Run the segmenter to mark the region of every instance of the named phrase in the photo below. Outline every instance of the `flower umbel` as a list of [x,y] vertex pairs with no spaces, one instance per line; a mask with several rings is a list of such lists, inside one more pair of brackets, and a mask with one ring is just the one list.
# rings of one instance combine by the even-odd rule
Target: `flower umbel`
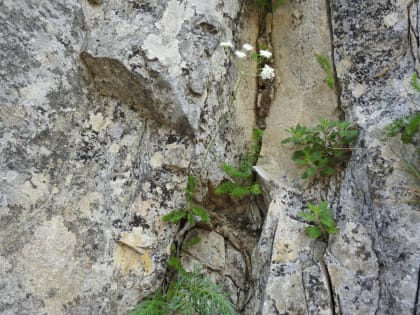
[[228,42],[222,42],[221,41],[220,46],[227,48],[233,48],[234,46],[231,42],[227,41]]
[[247,43],[245,43],[242,47],[245,51],[249,51],[253,50],[253,46]]
[[266,50],[260,50],[259,52],[260,56],[264,57],[265,58],[270,59],[272,57],[272,53],[270,51]]
[[246,53],[245,53],[241,51],[235,51],[235,55],[239,58],[242,59],[246,57]]
[[273,68],[266,64],[261,71],[261,75],[262,79],[266,80],[273,79],[275,76],[275,72]]

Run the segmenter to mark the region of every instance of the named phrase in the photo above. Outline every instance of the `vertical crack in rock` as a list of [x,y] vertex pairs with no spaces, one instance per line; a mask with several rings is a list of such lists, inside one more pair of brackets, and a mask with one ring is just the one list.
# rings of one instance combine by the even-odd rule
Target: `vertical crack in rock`
[[416,291],[414,304],[413,311],[413,315],[417,315],[418,313],[418,307],[420,295],[420,267],[419,269],[417,282],[417,286]]
[[[330,311],[331,309],[333,315],[336,315],[337,313],[337,309],[335,308],[339,305],[335,301],[334,295],[335,296],[331,279],[328,268],[323,259],[320,262],[322,272],[324,273],[326,279],[328,291],[330,302]],[[342,314],[340,313],[339,313],[340,315]]]
[[[271,105],[273,101],[275,90],[275,85],[274,80],[264,80],[257,75],[256,85],[257,91],[255,98],[255,106],[256,124],[256,128],[261,129],[266,129],[266,119],[270,112]],[[267,9],[261,9],[258,14],[259,14],[258,19],[259,32],[256,44],[256,50],[265,49],[273,52],[272,36],[273,22],[273,15],[271,11]]]
[[345,114],[341,106],[341,87],[340,83],[338,79],[336,68],[336,62],[334,44],[334,32],[332,20],[331,7],[331,0],[325,0],[326,2],[326,7],[328,23],[329,30],[330,34],[331,54],[331,61],[334,77],[334,89],[336,96],[336,100],[338,108],[340,112],[339,116],[341,120],[345,120]]
[[[418,69],[418,64],[420,59],[419,54],[420,45],[419,24],[419,0],[411,0],[407,6],[407,35],[408,43],[410,54],[413,60],[414,64],[415,71],[418,73],[420,69]],[[413,17],[414,14],[414,19]]]

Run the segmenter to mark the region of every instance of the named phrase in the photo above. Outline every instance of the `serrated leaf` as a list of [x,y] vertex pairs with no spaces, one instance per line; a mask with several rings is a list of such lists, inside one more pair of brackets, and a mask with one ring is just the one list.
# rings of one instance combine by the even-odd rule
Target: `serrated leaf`
[[163,216],[163,221],[168,222],[175,223],[179,221],[185,217],[187,213],[185,210],[174,210],[168,214]]
[[322,232],[320,228],[314,226],[310,226],[305,229],[306,234],[310,237],[315,239],[321,236],[322,234]]
[[302,218],[305,219],[310,222],[314,222],[316,219],[315,215],[314,215],[310,213],[301,211],[302,212],[298,212],[297,215]]

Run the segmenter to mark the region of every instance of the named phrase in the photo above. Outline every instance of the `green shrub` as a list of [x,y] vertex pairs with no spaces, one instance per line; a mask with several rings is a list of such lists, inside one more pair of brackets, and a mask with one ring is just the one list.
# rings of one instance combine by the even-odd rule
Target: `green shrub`
[[282,143],[291,143],[300,149],[293,152],[292,160],[298,165],[306,167],[306,169],[302,176],[304,179],[319,175],[323,177],[330,176],[336,173],[337,168],[347,159],[351,151],[348,146],[355,142],[359,133],[358,131],[351,127],[350,123],[346,121],[333,121],[321,119],[320,124],[313,128],[298,125],[286,130],[292,136],[283,140]]
[[400,133],[401,140],[404,144],[408,144],[413,143],[415,134],[419,132],[420,128],[420,112],[418,112],[413,114],[396,120],[385,127],[384,140],[395,136]]
[[187,187],[185,191],[186,201],[186,205],[185,209],[180,209],[174,210],[162,218],[166,222],[176,223],[185,218],[186,218],[189,223],[193,225],[196,223],[197,218],[204,222],[210,222],[210,217],[206,210],[203,207],[194,205],[193,201],[196,187],[196,178],[189,174],[188,179]]
[[315,224],[314,226],[310,226],[305,229],[306,234],[310,237],[315,239],[317,238],[321,238],[328,241],[329,234],[337,234],[338,232],[334,218],[333,210],[328,207],[327,201],[323,201],[318,205],[314,205],[310,203],[306,206],[309,208],[310,212],[299,212],[298,216],[305,219],[310,222]]
[[259,183],[249,183],[254,174],[252,167],[257,162],[262,142],[263,130],[257,128],[253,133],[254,143],[245,157],[241,160],[239,168],[237,168],[229,164],[225,163],[221,166],[226,175],[228,175],[231,179],[220,184],[216,189],[216,193],[221,194],[228,194],[233,197],[240,198],[250,195],[257,195],[261,194],[261,189]]
[[326,56],[319,54],[315,54],[315,57],[317,61],[321,67],[325,72],[327,76],[327,77],[325,80],[325,82],[329,88],[333,89],[334,87],[335,82],[334,75],[329,58]]
[[189,315],[213,315],[217,314],[224,315],[232,315],[236,314],[233,306],[229,299],[228,295],[221,286],[215,284],[201,275],[198,269],[191,272],[186,272],[181,266],[178,258],[173,261],[178,260],[178,263],[173,262],[172,266],[178,269],[178,273],[169,285],[167,294],[163,294],[159,291],[144,301],[138,304],[133,311],[130,312],[129,315],[164,315],[168,314]]

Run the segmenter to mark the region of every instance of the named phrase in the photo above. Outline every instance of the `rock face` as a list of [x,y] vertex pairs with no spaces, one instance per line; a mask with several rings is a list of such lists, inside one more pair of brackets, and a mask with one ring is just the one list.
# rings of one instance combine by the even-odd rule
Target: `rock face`
[[[266,17],[247,1],[234,0],[72,1],[41,2],[7,0],[0,2],[0,78],[0,314],[125,314],[141,299],[161,287],[173,243],[186,269],[199,265],[211,278],[227,287],[240,314],[413,314],[417,313],[420,254],[419,208],[408,203],[410,179],[402,170],[403,164],[394,152],[414,152],[413,146],[403,147],[396,141],[381,141],[384,125],[419,108],[420,98],[409,85],[411,74],[419,69],[418,2],[388,1],[290,1]],[[300,178],[301,171],[290,161],[291,149],[279,144],[286,135],[284,129],[296,124],[315,125],[320,117],[337,118],[344,116],[360,128],[360,136],[346,169],[327,184],[309,187]],[[266,206],[214,196],[214,188],[224,177],[218,166],[224,162],[236,164],[249,143],[257,120],[255,112],[264,111],[266,131],[256,171],[264,189]],[[230,54],[219,46],[220,41],[232,40],[237,44],[263,42],[270,38],[274,52],[273,65],[276,69],[275,94],[270,110],[257,108],[273,90],[262,91],[253,76],[243,78],[234,103],[232,96],[238,75]],[[202,175],[199,199],[212,214],[213,223],[192,228],[164,223],[161,216],[185,206],[184,191],[188,174]],[[335,212],[339,233],[326,242],[311,240],[303,233],[307,224],[296,216],[310,202],[315,203],[327,199]],[[332,58],[338,84],[333,91],[324,84],[325,74],[313,58],[316,52]],[[187,244],[198,235],[201,243]],[[245,65],[250,72],[257,72],[254,65]]]
[[[412,314],[417,312],[420,255],[419,246],[419,230],[420,214],[418,206],[407,203],[409,196],[410,177],[402,171],[403,165],[395,153],[413,154],[413,147],[402,148],[398,141],[381,141],[384,127],[394,119],[418,109],[419,97],[408,84],[411,74],[417,70],[419,48],[414,39],[418,36],[417,24],[413,21],[419,17],[416,5],[397,2],[378,1],[373,4],[332,0],[329,8],[324,8],[325,1],[291,2],[274,14],[274,26],[277,17],[281,18],[282,30],[273,27],[273,44],[280,43],[276,53],[276,63],[285,74],[276,88],[276,97],[272,105],[260,160],[256,168],[272,199],[259,243],[254,255],[254,280],[257,285],[253,303],[247,309],[247,314]],[[327,14],[330,9],[333,55],[339,86],[339,104],[347,119],[356,124],[361,130],[358,144],[343,175],[332,180],[328,187],[313,186],[309,188],[297,179],[302,172],[285,159],[291,155],[287,148],[279,145],[278,133],[284,138],[284,134],[278,130],[298,123],[306,125],[316,123],[319,113],[330,118],[335,106],[334,98],[317,91],[315,96],[309,95],[310,91],[316,89],[320,74],[308,65],[311,51],[324,51],[328,25]],[[302,236],[305,225],[296,215],[297,211],[305,209],[306,202],[328,200],[333,207],[340,231],[338,235],[330,238],[329,243],[314,242]],[[304,24],[311,23],[312,29]]]
[[[209,177],[215,186],[224,176],[217,166],[224,161],[234,162],[249,137],[234,143],[235,118],[231,118],[229,125],[220,126],[220,119],[233,112],[229,102],[236,78],[227,53],[219,45],[220,41],[234,40],[232,33],[241,17],[242,3],[237,1],[157,1],[70,1],[50,3],[27,1],[1,1],[0,6],[2,37],[0,41],[0,72],[2,84],[0,90],[0,314],[124,314],[143,297],[159,288],[164,276],[172,242],[178,227],[162,222],[161,216],[184,205],[184,190],[188,173],[199,173],[208,144],[212,141],[204,171],[211,170]],[[248,109],[254,103],[251,98],[241,105]]]

